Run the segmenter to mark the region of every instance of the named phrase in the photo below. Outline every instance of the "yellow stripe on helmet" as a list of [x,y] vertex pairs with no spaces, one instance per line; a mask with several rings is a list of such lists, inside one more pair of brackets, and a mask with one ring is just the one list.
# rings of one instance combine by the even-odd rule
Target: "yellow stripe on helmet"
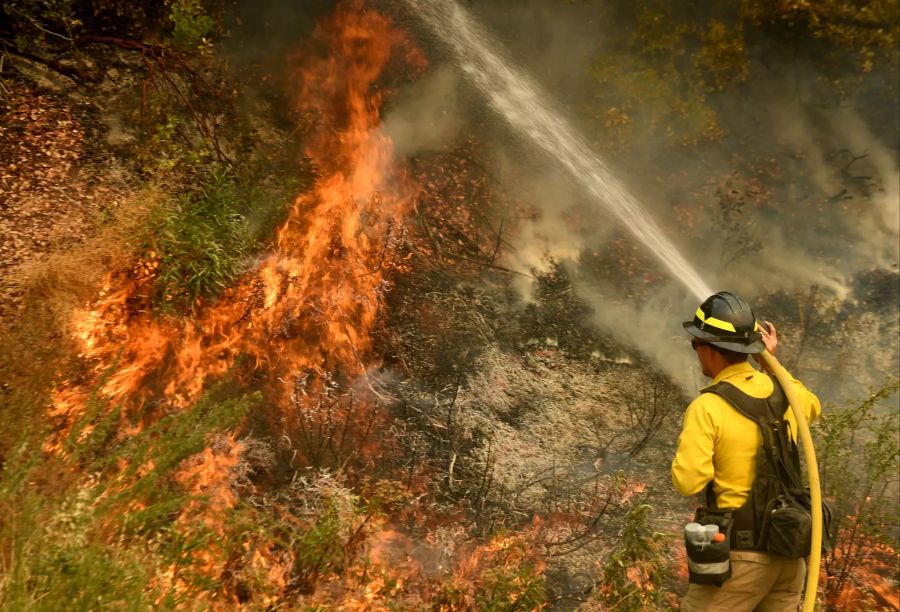
[[737,333],[736,330],[732,323],[718,319],[714,317],[707,317],[699,307],[698,308],[695,314],[699,320],[707,325],[720,329]]

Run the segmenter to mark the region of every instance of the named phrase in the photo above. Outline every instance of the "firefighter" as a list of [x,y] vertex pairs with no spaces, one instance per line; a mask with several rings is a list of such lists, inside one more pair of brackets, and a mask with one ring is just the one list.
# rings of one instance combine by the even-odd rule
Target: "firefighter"
[[[757,452],[763,440],[758,425],[717,394],[702,392],[687,408],[672,467],[672,477],[675,488],[684,496],[693,496],[707,490],[707,505],[734,512],[735,526],[742,520],[753,520],[753,503],[747,503],[757,471]],[[774,355],[778,343],[776,327],[768,321],[761,327],[748,304],[734,293],[718,292],[702,303],[692,320],[684,323],[704,375],[712,379],[710,387],[723,381],[755,399],[775,397],[776,385],[770,376],[754,368],[748,361],[749,356],[767,350]],[[719,586],[708,584],[690,584],[681,606],[682,611],[725,610],[731,612],[755,610],[768,612],[798,610],[805,577],[805,560],[780,557],[760,549],[759,541],[730,539],[730,577]],[[793,380],[803,411],[811,423],[821,411],[819,400],[798,381]],[[796,423],[785,404],[784,420],[790,423],[790,437],[796,442]]]

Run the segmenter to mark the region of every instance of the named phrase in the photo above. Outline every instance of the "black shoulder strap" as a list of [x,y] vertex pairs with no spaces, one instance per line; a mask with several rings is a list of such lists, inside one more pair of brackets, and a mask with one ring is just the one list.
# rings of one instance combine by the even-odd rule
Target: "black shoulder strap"
[[802,478],[800,474],[799,452],[796,445],[791,439],[788,431],[789,423],[784,420],[784,415],[789,406],[784,392],[777,380],[772,377],[773,391],[768,398],[757,398],[750,396],[726,381],[721,381],[702,390],[722,397],[740,413],[757,423],[762,436],[764,450],[769,461],[775,469],[785,493],[797,495],[802,491]]
[[715,394],[722,397],[743,415],[761,425],[771,420],[781,420],[788,405],[784,392],[777,380],[773,379],[773,393],[767,398],[755,398],[745,393],[735,386],[725,381],[720,382],[705,388],[701,391]]

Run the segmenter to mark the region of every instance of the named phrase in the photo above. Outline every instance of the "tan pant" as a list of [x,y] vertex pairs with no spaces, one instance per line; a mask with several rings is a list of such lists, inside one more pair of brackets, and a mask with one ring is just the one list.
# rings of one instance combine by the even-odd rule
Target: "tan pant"
[[686,612],[797,612],[800,608],[800,596],[804,585],[806,567],[804,559],[793,560],[756,551],[731,551],[732,576],[721,587],[691,584],[681,603],[681,611]]

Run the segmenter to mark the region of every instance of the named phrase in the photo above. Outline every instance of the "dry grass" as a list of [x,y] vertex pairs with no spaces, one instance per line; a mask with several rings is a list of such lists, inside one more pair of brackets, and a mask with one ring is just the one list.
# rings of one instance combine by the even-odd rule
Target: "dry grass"
[[[0,401],[5,417],[0,425],[0,460],[5,457],[11,446],[20,440],[25,432],[41,428],[42,414],[54,379],[78,375],[77,367],[71,357],[78,353],[71,337],[71,315],[74,309],[95,300],[101,281],[109,271],[128,267],[136,245],[134,241],[149,213],[165,196],[159,188],[147,187],[130,195],[113,213],[111,217],[96,226],[94,233],[79,244],[27,261],[12,269],[4,283],[0,297]],[[9,299],[10,295],[18,296],[16,302]]]

